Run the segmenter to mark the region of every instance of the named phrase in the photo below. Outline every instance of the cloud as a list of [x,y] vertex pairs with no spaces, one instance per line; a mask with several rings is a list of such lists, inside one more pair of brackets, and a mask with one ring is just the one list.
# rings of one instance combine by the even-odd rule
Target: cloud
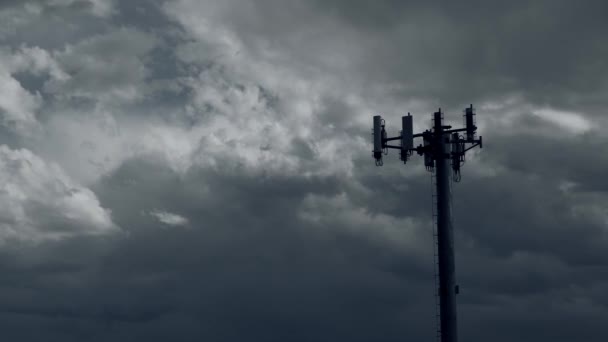
[[568,131],[575,133],[584,133],[588,131],[592,128],[590,121],[580,114],[569,112],[557,111],[549,109],[541,109],[534,112],[534,114],[563,128]]
[[58,96],[74,96],[102,100],[134,100],[142,96],[140,89],[144,87],[144,81],[147,75],[147,71],[142,59],[156,44],[154,36],[132,29],[122,28],[106,34],[91,37],[74,45],[67,45],[63,51],[54,54],[61,68],[68,77],[53,79],[45,85],[47,91]]
[[[401,115],[412,112],[416,131],[428,129],[430,114],[441,106],[450,125],[460,125],[463,107],[473,102],[485,148],[468,153],[462,180],[454,189],[460,339],[508,341],[606,340],[602,328],[608,314],[605,266],[607,208],[604,113],[606,88],[604,2],[592,2],[581,6],[562,1],[439,4],[420,1],[239,1],[143,0],[112,2],[63,0],[59,1],[4,1],[0,6],[2,83],[7,90],[4,99],[0,177],[7,188],[1,195],[3,231],[15,233],[0,248],[2,330],[9,340],[173,340],[177,331],[183,340],[395,341],[431,339],[435,336],[430,177],[416,156],[405,167],[392,152],[381,169],[374,166],[370,150],[371,115],[383,114],[391,136],[397,133]],[[22,122],[23,128],[14,130],[7,121]],[[95,3],[111,5],[95,14]],[[165,229],[179,224],[193,229]]]
[[104,17],[112,13],[114,4],[114,0],[47,0],[49,1],[41,0],[30,0],[25,3],[18,1],[9,0],[0,5],[0,11],[6,8],[10,9],[15,7],[20,8],[16,4],[22,5],[21,10],[25,10],[27,12],[40,12],[66,8],[83,8],[95,15]]
[[174,226],[182,226],[188,224],[188,219],[184,217],[177,214],[171,213],[164,211],[153,211],[149,214],[155,217],[161,222],[167,225]]
[[0,71],[0,90],[2,94],[0,97],[0,109],[2,116],[2,124],[14,130],[21,132],[28,132],[31,128],[37,124],[36,115],[41,106],[43,101],[40,94],[32,94],[26,90],[6,71]]
[[48,163],[28,150],[23,149],[13,150],[4,145],[0,145],[0,174],[2,178],[3,189],[0,198],[2,205],[0,242],[6,243],[13,240],[31,242],[39,242],[49,239],[60,239],[82,235],[100,235],[114,232],[118,229],[112,221],[109,211],[101,207],[97,198],[92,191],[73,182],[56,164]]
[[[432,4],[422,1],[397,2],[389,0],[370,5],[360,1],[292,2],[288,5],[271,0],[264,1],[248,10],[228,0],[219,5],[214,1],[200,2],[182,0],[167,5],[188,29],[201,33],[205,27],[222,28],[243,40],[252,51],[274,51],[266,54],[278,62],[288,63],[294,70],[304,63],[315,68],[329,67],[333,75],[342,78],[344,87],[356,85],[370,90],[377,84],[393,84],[392,95],[407,99],[423,99],[431,106],[449,108],[466,104],[464,97],[475,103],[504,96],[520,95],[533,104],[572,109],[576,106],[586,108],[587,115],[592,115],[607,87],[603,76],[607,71],[599,56],[606,54],[601,38],[607,27],[598,14],[605,9],[605,4],[596,0],[583,9],[564,1],[543,1],[533,5],[521,0],[498,5],[455,6],[448,4]],[[576,29],[563,30],[564,25],[576,24]],[[326,60],[338,61],[339,68]],[[194,17],[207,18],[197,22]],[[206,19],[216,25],[204,24]]]

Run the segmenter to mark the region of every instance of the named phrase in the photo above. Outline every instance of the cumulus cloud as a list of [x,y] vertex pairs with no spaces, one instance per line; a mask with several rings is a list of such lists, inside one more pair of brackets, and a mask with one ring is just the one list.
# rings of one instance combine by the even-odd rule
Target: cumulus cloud
[[152,35],[131,29],[122,28],[105,34],[91,37],[76,44],[66,46],[64,50],[55,54],[57,62],[68,77],[56,78],[50,81],[46,86],[47,91],[58,96],[76,96],[102,100],[134,100],[142,95],[140,89],[144,87],[143,83],[147,75],[147,71],[142,59],[155,45],[155,39]]
[[33,94],[24,89],[7,71],[0,71],[0,108],[2,116],[2,124],[15,130],[21,132],[26,132],[37,123],[36,114],[43,102],[40,94]]
[[0,145],[0,173],[2,188],[0,199],[2,210],[2,218],[0,234],[0,240],[5,243],[12,240],[39,242],[49,239],[60,239],[73,236],[106,234],[116,231],[117,227],[112,221],[109,210],[102,208],[95,194],[89,189],[83,187],[72,181],[57,164],[48,163],[30,151],[25,149],[14,150],[4,145]]
[[37,117],[39,111],[44,104],[44,100],[39,90],[30,91],[17,79],[16,75],[22,73],[29,73],[36,76],[49,74],[58,79],[63,79],[65,76],[55,62],[53,58],[46,50],[35,47],[21,46],[17,49],[1,48],[0,53],[0,60],[3,64],[0,68],[0,86],[2,90],[0,97],[0,112],[2,120],[2,125],[20,134],[31,135],[35,132],[40,134],[40,129]]

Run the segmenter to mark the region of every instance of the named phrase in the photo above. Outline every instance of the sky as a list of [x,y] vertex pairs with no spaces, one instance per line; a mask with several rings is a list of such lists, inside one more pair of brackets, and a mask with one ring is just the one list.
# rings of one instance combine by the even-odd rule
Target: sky
[[604,131],[608,101],[608,4],[604,1],[515,1],[211,0],[1,0],[0,7],[0,328],[6,341],[433,341],[436,330],[431,205],[431,177],[417,156],[404,166],[392,150],[381,169],[373,165],[371,133],[372,115],[384,116],[390,136],[398,135],[401,116],[412,112],[416,132],[430,128],[432,113],[441,107],[449,124],[461,126],[463,109],[473,103],[484,148],[470,151],[453,194],[459,336],[461,341],[607,341],[608,309],[608,135]]

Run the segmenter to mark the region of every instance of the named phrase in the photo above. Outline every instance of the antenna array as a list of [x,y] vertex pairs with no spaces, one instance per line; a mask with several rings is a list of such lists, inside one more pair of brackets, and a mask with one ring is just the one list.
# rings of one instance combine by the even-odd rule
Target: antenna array
[[[451,202],[450,173],[453,181],[458,182],[461,178],[460,170],[465,161],[465,153],[476,146],[482,147],[482,137],[476,138],[475,112],[472,103],[464,112],[464,128],[453,129],[447,125],[443,125],[443,114],[440,108],[433,116],[434,123],[433,128],[417,134],[413,134],[413,119],[410,113],[402,118],[402,129],[399,136],[388,138],[386,130],[386,122],[378,115],[373,117],[373,156],[377,166],[383,166],[383,156],[388,154],[389,149],[400,149],[400,159],[406,164],[415,151],[419,156],[424,156],[424,163],[427,170],[434,173],[435,192],[433,217],[436,222],[436,250],[438,275],[439,280],[436,291],[439,297],[439,319],[438,336],[441,342],[457,342],[456,302],[455,296],[460,291],[455,282],[455,270]],[[422,138],[422,144],[414,147],[414,138]],[[397,140],[401,143],[398,147],[388,143]]]

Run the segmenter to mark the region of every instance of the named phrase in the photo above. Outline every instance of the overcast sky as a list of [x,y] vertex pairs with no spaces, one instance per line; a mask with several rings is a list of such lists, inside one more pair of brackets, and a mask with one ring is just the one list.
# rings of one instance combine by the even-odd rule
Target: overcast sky
[[396,153],[389,154],[382,169],[374,166],[370,131],[373,114],[385,116],[390,136],[398,133],[401,115],[412,112],[416,132],[430,127],[431,113],[441,106],[449,123],[462,125],[462,110],[472,102],[485,148],[470,152],[453,195],[460,341],[606,342],[608,335],[608,135],[603,129],[608,123],[608,4],[604,1],[470,1],[446,2],[379,0],[128,0],[1,0],[0,5],[0,330],[5,341],[434,341],[435,311],[431,222],[431,180],[417,156],[404,167]]

